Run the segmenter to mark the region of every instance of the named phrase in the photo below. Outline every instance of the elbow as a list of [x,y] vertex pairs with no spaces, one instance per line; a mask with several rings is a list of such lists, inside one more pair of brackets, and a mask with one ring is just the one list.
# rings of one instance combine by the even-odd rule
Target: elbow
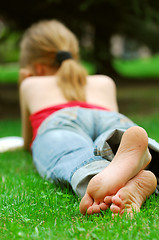
[[24,150],[29,151],[31,151],[30,146],[30,144],[28,144],[24,143]]
[[31,146],[31,141],[27,141],[29,140],[24,138],[24,150],[29,151],[31,151],[30,144]]

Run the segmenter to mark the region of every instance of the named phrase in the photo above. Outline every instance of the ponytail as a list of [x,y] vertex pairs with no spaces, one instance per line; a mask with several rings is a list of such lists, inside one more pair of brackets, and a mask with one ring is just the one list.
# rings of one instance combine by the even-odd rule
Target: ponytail
[[63,94],[68,101],[86,101],[85,87],[86,83],[86,79],[87,73],[85,69],[75,60],[70,58],[62,62],[57,73],[58,81],[58,85],[60,88]]
[[54,68],[58,72],[56,72],[58,79],[58,84],[63,94],[68,101],[85,101],[86,99],[85,93],[86,79],[87,74],[85,70],[78,62],[78,58],[79,48],[78,41],[74,34],[63,24],[56,20],[41,21],[32,25],[25,33],[22,40],[21,45],[21,49],[20,62],[21,68],[32,67],[34,63],[39,63],[47,65]]

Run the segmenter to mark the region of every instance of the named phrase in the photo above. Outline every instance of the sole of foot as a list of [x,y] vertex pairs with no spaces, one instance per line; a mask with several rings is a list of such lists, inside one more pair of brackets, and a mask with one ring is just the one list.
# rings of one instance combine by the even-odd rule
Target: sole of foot
[[126,185],[117,192],[116,195],[112,196],[107,196],[104,200],[104,202],[108,205],[110,205],[110,209],[113,213],[114,217],[117,213],[121,216],[125,213],[130,216],[133,217],[133,213],[135,212],[139,212],[142,205],[145,201],[155,190],[157,185],[157,181],[155,175],[151,172],[147,170],[141,170],[135,177],[128,181]]
[[142,127],[135,126],[126,130],[122,137],[118,150],[114,158],[110,164],[102,171],[91,179],[89,183],[85,194],[80,203],[80,212],[84,215],[87,211],[87,214],[99,213],[101,210],[105,210],[110,206],[104,202],[105,196],[115,195],[119,189],[123,187],[127,182],[135,176],[149,164],[151,160],[151,156],[148,149],[148,137],[146,132]]

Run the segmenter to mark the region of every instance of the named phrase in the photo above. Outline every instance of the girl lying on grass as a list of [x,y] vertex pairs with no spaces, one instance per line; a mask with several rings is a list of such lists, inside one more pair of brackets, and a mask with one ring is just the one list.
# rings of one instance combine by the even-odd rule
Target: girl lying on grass
[[133,210],[139,211],[142,204],[157,188],[157,183],[156,178],[159,177],[159,144],[153,140],[148,138],[145,130],[139,127],[126,117],[118,112],[118,108],[116,100],[116,89],[113,80],[106,76],[100,75],[88,76],[85,70],[80,64],[78,42],[74,34],[61,23],[55,20],[42,21],[31,26],[25,33],[21,42],[20,71],[20,98],[22,121],[22,133],[24,140],[25,149],[29,150],[31,146],[34,163],[40,175],[47,178],[50,181],[64,185],[70,184],[76,194],[82,198],[80,205],[80,210],[82,214],[88,214],[97,213],[108,208],[115,214],[119,213],[121,215],[126,211],[132,215]]

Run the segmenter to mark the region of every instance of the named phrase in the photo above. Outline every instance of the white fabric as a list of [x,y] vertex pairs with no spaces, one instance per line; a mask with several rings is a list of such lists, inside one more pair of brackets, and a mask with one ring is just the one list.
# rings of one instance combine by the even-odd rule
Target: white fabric
[[23,148],[24,145],[24,141],[22,137],[12,136],[8,137],[6,137],[0,138],[0,152],[12,151],[20,148]]

